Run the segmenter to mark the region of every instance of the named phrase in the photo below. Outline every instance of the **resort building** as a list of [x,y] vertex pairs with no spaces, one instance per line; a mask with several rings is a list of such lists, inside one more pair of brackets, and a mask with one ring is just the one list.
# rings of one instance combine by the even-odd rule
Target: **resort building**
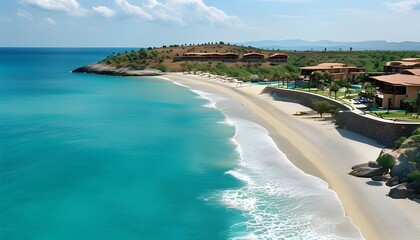
[[288,58],[288,55],[286,54],[280,53],[276,53],[274,54],[273,54],[269,56],[269,60],[272,64],[281,63],[287,62]]
[[387,62],[385,66],[384,67],[384,72],[388,74],[396,73],[400,73],[404,70],[409,69],[420,69],[420,58],[406,58],[399,61],[395,61]]
[[176,57],[175,56],[174,61],[236,61],[239,59],[239,55],[235,53],[219,53],[213,52],[211,53],[184,53],[184,55],[182,56]]
[[396,74],[380,76],[375,76],[371,78],[378,93],[376,99],[376,101],[380,107],[389,108],[387,107],[395,108],[399,108],[403,106],[404,100],[409,100],[416,101],[417,93],[420,89],[420,71],[413,71],[417,74]]
[[270,55],[266,53],[265,54],[261,53],[251,52],[253,53],[246,53],[241,56],[239,54],[231,52],[224,53],[212,52],[208,53],[204,53],[200,52],[201,53],[193,52],[192,53],[186,52],[182,56],[178,56],[174,57],[173,61],[216,61],[235,62],[239,61],[248,62],[266,62],[267,60],[273,63],[282,63],[287,62],[288,55],[281,53],[277,53]]
[[405,69],[407,70],[402,70],[402,72],[400,73],[410,75],[420,76],[420,69]]
[[265,57],[265,55],[260,53],[246,53],[245,55],[244,53],[241,60],[247,62],[253,62],[258,61],[256,62],[264,61]]
[[312,73],[316,71],[327,72],[329,72],[331,76],[331,80],[335,81],[336,80],[340,80],[349,78],[353,78],[353,74],[363,72],[365,71],[365,69],[351,65],[349,65],[341,63],[323,63],[316,66],[301,67],[300,72],[301,78],[306,79],[311,79]]

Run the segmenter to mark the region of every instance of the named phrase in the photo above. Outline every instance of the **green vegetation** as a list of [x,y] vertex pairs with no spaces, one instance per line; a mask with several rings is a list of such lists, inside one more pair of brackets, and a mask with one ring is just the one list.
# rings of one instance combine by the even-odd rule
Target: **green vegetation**
[[402,144],[403,142],[407,140],[407,139],[408,138],[403,136],[399,138],[395,141],[394,146],[395,148],[399,148]]
[[313,108],[319,115],[320,113],[320,118],[325,113],[331,112],[334,108],[334,106],[330,104],[330,103],[325,100],[315,100],[313,103]]
[[413,137],[415,135],[420,135],[420,127],[418,128],[412,132]]
[[417,90],[416,93],[416,100],[415,104],[416,102],[417,113],[420,113],[420,90]]
[[334,91],[335,96],[335,99],[337,99],[337,92],[339,91],[340,87],[338,84],[339,83],[335,83],[335,82],[331,84],[329,88],[330,96],[332,91],[333,93]]
[[165,66],[163,65],[159,65],[158,64],[157,69],[163,72],[166,72],[167,71]]
[[378,165],[383,169],[389,171],[395,164],[396,163],[392,156],[388,155],[382,155],[378,157],[376,161],[377,161]]
[[[251,76],[257,76],[257,80],[269,79],[270,80],[286,80],[288,76],[292,75],[293,77],[297,77],[299,70],[291,65],[286,64],[277,66],[264,67],[256,65],[244,66],[240,66],[230,67],[225,64],[219,62],[215,65],[204,65],[201,63],[195,62],[187,65],[188,71],[196,72],[198,71],[207,72],[223,76],[228,76],[238,78],[245,81],[249,81],[252,80]],[[289,72],[290,69],[294,72]],[[290,80],[290,76],[288,79]]]
[[407,176],[410,180],[415,181],[420,181],[420,170],[416,170],[412,172],[407,174]]
[[396,120],[412,122],[420,122],[420,118],[416,118],[416,116],[411,114],[407,112],[395,111],[388,111],[390,112],[384,111],[380,112],[376,111],[371,113],[372,115],[377,116],[379,115],[382,118],[392,120]]

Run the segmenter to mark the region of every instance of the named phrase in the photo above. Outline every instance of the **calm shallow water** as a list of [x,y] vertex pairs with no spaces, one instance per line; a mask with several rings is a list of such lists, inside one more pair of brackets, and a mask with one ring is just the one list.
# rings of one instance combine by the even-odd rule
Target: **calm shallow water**
[[277,148],[264,128],[228,112],[224,107],[229,100],[207,93],[186,88],[158,78],[126,78],[70,73],[72,69],[105,57],[118,49],[0,49],[0,239],[306,239],[331,239],[360,238],[358,230],[343,218],[343,210],[335,194],[321,180],[304,174],[293,166]]
[[0,203],[1,220],[0,239],[207,239],[225,239],[230,236],[229,227],[241,217],[230,210],[205,201],[201,197],[217,190],[234,187],[240,185],[233,177],[223,174],[236,165],[237,155],[229,140],[234,135],[234,127],[217,123],[224,120],[224,116],[214,109],[203,107],[207,102],[188,90],[162,80],[146,78],[121,78],[69,73],[73,68],[101,58],[101,51],[73,52],[68,49],[38,49],[13,51],[6,49],[1,52],[1,69],[0,124],[1,136]]

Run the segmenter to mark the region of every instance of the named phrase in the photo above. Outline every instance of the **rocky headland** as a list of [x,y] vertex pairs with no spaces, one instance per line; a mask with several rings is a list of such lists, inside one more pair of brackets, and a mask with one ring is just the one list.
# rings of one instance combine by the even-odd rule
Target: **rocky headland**
[[163,74],[160,70],[154,69],[134,70],[129,68],[123,67],[119,68],[102,63],[93,63],[95,64],[91,64],[83,66],[72,71],[72,72],[81,73],[87,73],[104,75],[121,76],[158,76]]

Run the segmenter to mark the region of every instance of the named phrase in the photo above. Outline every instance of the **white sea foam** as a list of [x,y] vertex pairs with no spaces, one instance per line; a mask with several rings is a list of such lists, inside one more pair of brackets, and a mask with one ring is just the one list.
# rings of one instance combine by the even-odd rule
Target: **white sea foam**
[[217,109],[216,104],[216,102],[221,100],[224,99],[216,96],[216,95],[208,93],[203,91],[190,89],[193,92],[197,94],[199,98],[204,99],[208,101],[209,101],[209,103],[202,106],[209,108],[213,108]]
[[[243,119],[229,118],[237,128],[235,138],[241,149],[241,168],[226,172],[246,184],[242,187],[237,189],[230,189],[217,193],[221,203],[227,207],[241,211],[248,220],[244,223],[248,232],[244,234],[244,238],[236,236],[235,239],[254,239],[277,239],[281,238],[296,239],[362,239],[359,231],[344,215],[344,211],[335,193],[329,189],[327,184],[318,178],[308,175],[295,167],[277,147],[274,142],[269,136],[267,130],[256,124]],[[343,224],[351,227],[351,231],[340,231],[338,226]]]
[[179,86],[184,87],[190,89],[192,89],[190,87],[175,81],[173,81],[173,83]]
[[220,121],[217,123],[222,124],[230,126],[234,126],[234,125],[230,119],[226,117],[223,121]]
[[226,174],[228,174],[245,183],[246,183],[247,186],[252,186],[254,185],[254,181],[247,175],[243,173],[239,170],[230,170],[225,173]]

